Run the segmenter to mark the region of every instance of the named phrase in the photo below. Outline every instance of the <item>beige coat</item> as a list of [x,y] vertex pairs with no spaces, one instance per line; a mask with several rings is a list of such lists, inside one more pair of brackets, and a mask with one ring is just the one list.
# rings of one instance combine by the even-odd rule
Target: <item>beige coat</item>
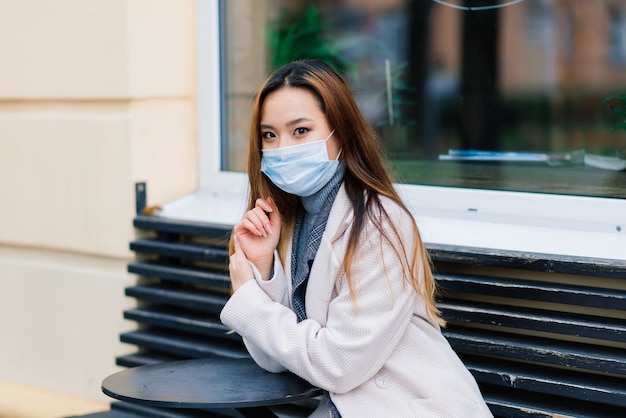
[[[474,379],[450,347],[437,326],[428,319],[424,304],[405,279],[399,259],[389,244],[381,240],[381,235],[371,222],[367,224],[351,268],[358,306],[353,303],[342,266],[353,215],[350,203],[342,186],[333,205],[323,237],[309,277],[306,295],[307,320],[298,323],[291,306],[291,279],[289,262],[282,264],[275,253],[274,276],[268,281],[262,281],[255,268],[256,280],[248,281],[231,297],[221,313],[222,322],[241,334],[251,355],[260,366],[272,372],[289,370],[330,393],[332,399],[344,418],[385,417],[460,417],[467,418],[492,416],[483,400]],[[408,215],[390,200],[383,200],[386,210],[402,235],[406,247],[411,249],[413,237]],[[330,417],[330,412],[323,401],[312,417]]]

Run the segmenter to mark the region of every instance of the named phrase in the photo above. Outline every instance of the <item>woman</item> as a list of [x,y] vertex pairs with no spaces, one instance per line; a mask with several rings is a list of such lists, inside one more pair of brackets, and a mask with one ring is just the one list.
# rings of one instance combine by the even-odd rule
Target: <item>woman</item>
[[393,183],[382,162],[377,137],[362,116],[345,82],[333,69],[320,61],[304,60],[285,65],[270,76],[258,94],[252,115],[248,159],[250,190],[249,210],[233,229],[230,266],[233,294],[221,313],[222,322],[240,334],[253,358],[261,367],[273,372],[289,370],[326,391],[313,417],[491,417],[474,380],[440,332],[441,319],[434,301],[435,284],[415,222],[393,187]]

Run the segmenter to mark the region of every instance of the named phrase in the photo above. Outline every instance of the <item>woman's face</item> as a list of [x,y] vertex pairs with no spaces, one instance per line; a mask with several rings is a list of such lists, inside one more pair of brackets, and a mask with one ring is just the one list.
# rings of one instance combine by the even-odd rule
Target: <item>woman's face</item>
[[[322,111],[316,98],[309,90],[303,88],[283,87],[269,94],[265,99],[261,109],[261,120],[260,129],[263,149],[272,149],[285,147],[328,138],[332,131],[327,122],[325,115]],[[338,142],[334,133],[326,143],[328,155],[330,160],[336,159],[339,151]]]

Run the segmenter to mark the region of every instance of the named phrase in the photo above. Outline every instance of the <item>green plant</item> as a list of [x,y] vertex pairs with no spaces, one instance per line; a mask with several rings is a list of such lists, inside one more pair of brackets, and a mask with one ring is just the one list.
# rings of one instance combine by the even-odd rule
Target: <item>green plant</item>
[[321,60],[332,66],[341,73],[345,73],[348,69],[348,64],[341,58],[325,35],[325,29],[318,8],[312,3],[303,9],[293,11],[286,9],[281,10],[280,17],[277,22],[269,25],[267,29],[267,39],[271,56],[270,61],[273,70],[294,60],[308,58]]
[[626,130],[626,94],[621,94],[619,95],[615,95],[609,96],[605,98],[601,101],[599,105],[602,106],[610,102],[619,102],[621,106],[617,106],[613,104],[610,104],[609,107],[614,116],[618,121],[611,126],[611,131],[614,132],[618,130]]

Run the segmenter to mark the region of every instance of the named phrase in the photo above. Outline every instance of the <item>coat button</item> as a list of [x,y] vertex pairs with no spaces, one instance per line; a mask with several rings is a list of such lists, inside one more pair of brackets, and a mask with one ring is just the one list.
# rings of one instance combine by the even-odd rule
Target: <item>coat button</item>
[[384,389],[388,388],[389,386],[390,385],[388,380],[383,377],[376,377],[375,380],[376,385],[381,388]]

